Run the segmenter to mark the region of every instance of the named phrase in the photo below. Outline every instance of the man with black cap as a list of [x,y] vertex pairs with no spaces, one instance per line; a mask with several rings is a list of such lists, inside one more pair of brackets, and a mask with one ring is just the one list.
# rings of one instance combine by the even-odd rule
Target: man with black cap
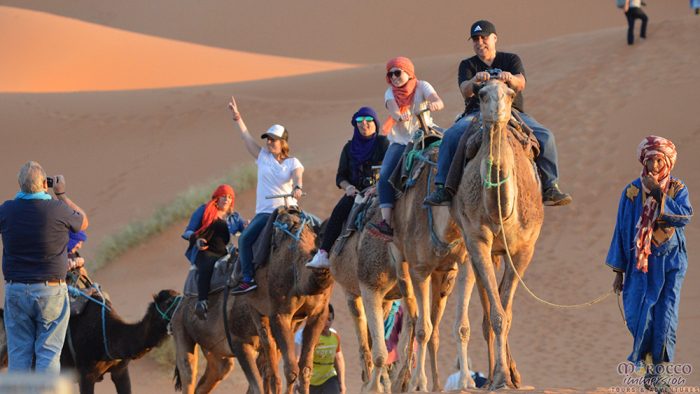
[[495,27],[490,21],[480,20],[471,25],[470,34],[475,55],[462,61],[459,66],[458,81],[460,91],[465,99],[465,110],[461,118],[450,128],[446,131],[439,151],[438,170],[435,180],[436,190],[426,197],[424,203],[432,206],[449,205],[452,195],[444,186],[451,163],[461,137],[468,128],[474,117],[478,115],[479,101],[475,93],[475,87],[493,78],[487,70],[496,69],[501,70],[497,78],[505,83],[517,93],[513,101],[513,107],[521,112],[522,119],[533,131],[540,145],[540,153],[536,160],[542,180],[544,205],[553,206],[567,205],[573,200],[569,194],[560,191],[557,184],[558,176],[557,151],[553,134],[534,119],[523,111],[523,91],[526,85],[525,71],[521,60],[517,54],[496,51],[497,36]]

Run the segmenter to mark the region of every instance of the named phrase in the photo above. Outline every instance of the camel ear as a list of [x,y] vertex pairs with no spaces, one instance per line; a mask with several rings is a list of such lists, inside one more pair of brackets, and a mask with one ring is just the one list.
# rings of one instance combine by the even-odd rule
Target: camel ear
[[507,89],[508,93],[508,96],[512,99],[514,99],[516,95],[515,91],[511,88],[509,88]]

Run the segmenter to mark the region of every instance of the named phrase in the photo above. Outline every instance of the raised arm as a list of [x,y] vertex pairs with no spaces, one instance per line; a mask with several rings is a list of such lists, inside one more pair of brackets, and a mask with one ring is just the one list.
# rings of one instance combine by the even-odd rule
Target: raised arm
[[234,97],[232,96],[228,106],[231,110],[233,119],[241,132],[241,136],[248,151],[253,157],[257,160],[259,154],[262,148],[256,141],[249,132],[243,120],[238,108]]

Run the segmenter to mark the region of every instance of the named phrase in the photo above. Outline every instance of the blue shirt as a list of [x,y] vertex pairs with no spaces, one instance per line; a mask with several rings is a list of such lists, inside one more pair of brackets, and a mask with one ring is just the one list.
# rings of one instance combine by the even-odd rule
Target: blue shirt
[[5,280],[10,280],[22,282],[32,282],[65,279],[67,268],[67,245],[69,238],[69,231],[80,231],[83,221],[82,215],[61,201],[55,200],[28,200],[20,199],[7,201],[0,206],[0,231],[2,235],[3,247],[2,267]]

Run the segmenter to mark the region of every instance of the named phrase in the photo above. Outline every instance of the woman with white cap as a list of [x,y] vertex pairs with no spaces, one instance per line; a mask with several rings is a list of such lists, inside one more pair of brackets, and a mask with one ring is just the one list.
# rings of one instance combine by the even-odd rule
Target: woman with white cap
[[239,238],[239,256],[243,277],[242,281],[231,291],[234,295],[248,292],[257,288],[254,278],[254,271],[252,249],[253,245],[259,236],[271,214],[280,206],[285,204],[284,198],[266,199],[266,196],[288,194],[294,195],[287,202],[291,205],[295,205],[302,194],[302,177],[304,168],[298,159],[289,156],[288,133],[283,126],[276,124],[270,127],[260,138],[267,140],[265,146],[261,147],[249,132],[241,116],[234,97],[232,97],[229,106],[234,120],[240,130],[246,149],[256,160],[257,167],[256,214]]

